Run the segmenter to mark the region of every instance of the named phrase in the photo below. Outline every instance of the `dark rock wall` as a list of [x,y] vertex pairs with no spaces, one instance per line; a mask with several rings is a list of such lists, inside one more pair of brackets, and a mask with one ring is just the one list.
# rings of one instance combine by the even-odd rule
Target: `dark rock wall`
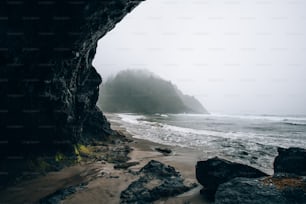
[[[67,149],[71,148],[71,143],[79,142],[83,138],[84,123],[93,125],[96,120],[97,126],[103,127],[101,132],[96,133],[102,136],[110,130],[109,124],[96,105],[98,97],[98,87],[102,80],[92,65],[92,61],[96,51],[97,41],[109,31],[142,0],[89,0],[85,1],[73,0],[68,1],[62,0],[23,0],[9,1],[0,1],[0,129],[0,148],[1,156],[14,155],[41,152],[48,150]],[[90,118],[90,122],[86,122],[87,118]]]

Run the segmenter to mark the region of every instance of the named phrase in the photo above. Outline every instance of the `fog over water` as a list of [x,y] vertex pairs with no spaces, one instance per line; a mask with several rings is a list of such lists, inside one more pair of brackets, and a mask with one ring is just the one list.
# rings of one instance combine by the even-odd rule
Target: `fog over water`
[[208,111],[229,114],[272,114],[281,115],[285,114],[300,115],[306,115],[306,26],[306,1],[298,0],[261,1],[247,0],[240,1],[214,0],[147,0],[139,6],[103,38],[99,42],[94,65],[104,79],[124,69],[148,69],[165,79],[170,80],[181,90],[187,94],[193,95],[201,101]]

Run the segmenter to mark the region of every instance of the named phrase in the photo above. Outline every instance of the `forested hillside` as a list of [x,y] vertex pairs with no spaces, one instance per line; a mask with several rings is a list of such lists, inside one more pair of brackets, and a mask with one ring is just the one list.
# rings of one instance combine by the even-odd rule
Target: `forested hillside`
[[98,104],[105,112],[119,112],[142,113],[152,114],[153,113],[207,113],[204,107],[193,97],[182,94],[172,83],[161,78],[148,71],[142,70],[127,70],[119,72],[116,76],[109,79],[103,84],[100,90],[100,97]]

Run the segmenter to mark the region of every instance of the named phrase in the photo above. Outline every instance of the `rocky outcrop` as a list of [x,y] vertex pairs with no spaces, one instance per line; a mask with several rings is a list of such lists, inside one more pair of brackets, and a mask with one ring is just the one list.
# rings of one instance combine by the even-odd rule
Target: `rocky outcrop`
[[185,192],[196,186],[195,185],[187,186],[184,184],[184,180],[179,173],[172,167],[159,162],[152,159],[148,164],[143,167],[138,173],[140,174],[140,178],[129,185],[128,188],[121,193],[121,204],[134,203],[145,204],[152,203],[157,200],[161,198],[169,197],[177,195]]
[[108,134],[109,126],[102,114],[96,107],[96,102],[98,98],[98,87],[101,82],[101,78],[92,65],[92,61],[96,51],[97,41],[109,31],[128,13],[139,4],[141,0],[73,1],[54,0],[50,1],[0,1],[0,8],[0,87],[0,142],[0,151],[1,159],[9,155],[20,156],[25,156],[29,154],[44,153],[60,150],[65,151],[73,150],[72,145],[83,139],[87,124],[95,128],[99,126],[103,133],[99,132],[102,136]]
[[221,185],[218,189],[216,193],[216,197],[215,204],[254,204],[273,203],[284,204],[284,199],[279,191],[274,187],[270,187],[269,185],[265,185],[256,179],[240,178],[235,178],[228,182]]
[[108,139],[107,135],[116,134],[111,128],[109,123],[106,118],[98,107],[96,107],[90,112],[89,112],[87,116],[83,126],[83,130],[81,139],[83,143],[90,143],[93,139],[99,140]]
[[287,148],[289,149],[282,148],[278,148],[278,156],[275,158],[274,163],[274,174],[282,173],[282,174],[286,173],[287,174],[293,174],[302,176],[306,176],[306,151],[305,149],[297,148]]
[[196,169],[196,177],[198,181],[205,188],[201,192],[207,196],[208,198],[213,199],[216,192],[220,184],[224,183],[232,179],[237,177],[256,178],[266,176],[268,175],[252,167],[245,165],[228,161],[217,157],[203,161],[197,162]]
[[265,203],[290,204],[306,204],[306,182],[305,178],[271,177],[261,179],[237,178],[233,179],[226,183],[220,185],[216,193],[216,197],[215,204],[261,204]]
[[242,165],[235,164],[236,171],[239,172],[243,169],[246,171],[235,178],[229,179],[225,182],[221,182],[233,174],[228,170],[229,166],[228,161],[223,161],[216,158],[213,159],[208,162],[209,160],[202,162],[201,171],[202,178],[200,175],[200,171],[197,170],[197,177],[199,173],[200,183],[206,187],[212,186],[217,190],[215,194],[215,204],[251,204],[256,203],[260,204],[265,203],[292,204],[301,204],[306,203],[306,185],[305,166],[306,162],[304,149],[296,148],[290,148],[288,149],[278,148],[279,155],[275,159],[274,163],[275,173],[273,176],[266,176],[258,178],[251,176],[245,175],[249,168],[245,169]]

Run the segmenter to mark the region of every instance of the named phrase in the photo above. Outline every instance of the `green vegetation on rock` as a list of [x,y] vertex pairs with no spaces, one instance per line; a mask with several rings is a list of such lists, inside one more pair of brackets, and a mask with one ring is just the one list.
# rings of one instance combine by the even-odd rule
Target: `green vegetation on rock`
[[174,85],[169,81],[167,81],[157,76],[150,72],[143,70],[126,70],[120,72],[114,77],[109,79],[105,82],[100,90],[100,97],[98,103],[102,110],[108,112],[118,112],[141,113],[149,114],[160,113],[208,113],[198,100],[191,96],[185,95]]

